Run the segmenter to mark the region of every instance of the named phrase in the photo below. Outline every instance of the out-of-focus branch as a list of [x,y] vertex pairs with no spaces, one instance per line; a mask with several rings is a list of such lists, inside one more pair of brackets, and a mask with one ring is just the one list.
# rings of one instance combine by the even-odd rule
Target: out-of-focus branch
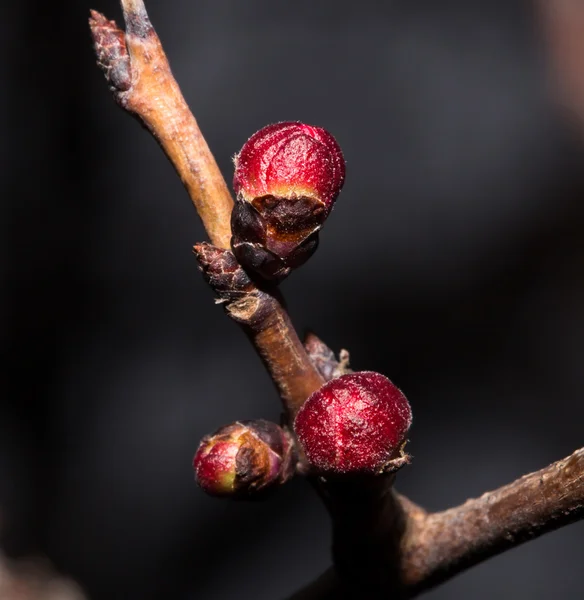
[[[386,536],[385,544],[387,563],[381,567],[387,569],[386,574],[371,572],[366,577],[379,581],[396,571],[400,589],[378,589],[377,598],[410,598],[453,577],[471,566],[546,533],[584,518],[584,447],[570,456],[534,473],[525,476],[499,489],[442,512],[427,514],[401,496],[388,496],[385,505],[399,501],[403,521],[398,529],[382,521],[376,524],[376,531],[362,531],[363,536],[374,541],[380,536]],[[332,569],[316,581],[294,596],[292,600],[311,600],[348,597],[344,570],[338,570],[341,577]],[[399,552],[389,552],[396,542],[395,535],[400,529]],[[400,511],[389,511],[389,517],[392,521]],[[354,552],[349,544],[345,551]]]
[[99,64],[104,71],[115,99],[121,107],[136,117],[147,127],[161,146],[178,173],[190,196],[213,244],[223,248],[230,248],[230,218],[233,201],[215,160],[171,72],[169,64],[159,39],[149,20],[142,0],[121,0],[126,26],[126,34],[100,13],[92,10],[89,23]]
[[550,78],[553,88],[553,94],[558,102],[572,113],[584,127],[584,4],[576,0],[538,0],[537,5],[539,10],[540,20],[548,52],[551,73]]
[[404,559],[411,565],[404,579],[405,584],[416,590],[421,590],[441,582],[469,567],[513,547],[578,520],[584,518],[584,447],[570,456],[543,469],[525,476],[506,486],[473,499],[458,507],[430,515],[413,530],[411,538],[404,547]]
[[0,553],[0,599],[5,600],[85,600],[86,597],[77,584],[55,573],[48,562],[40,559],[10,560]]

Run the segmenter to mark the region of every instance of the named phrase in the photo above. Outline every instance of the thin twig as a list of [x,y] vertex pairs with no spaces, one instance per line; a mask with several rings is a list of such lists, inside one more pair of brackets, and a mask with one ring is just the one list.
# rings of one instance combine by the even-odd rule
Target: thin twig
[[419,591],[440,583],[475,564],[520,544],[571,523],[584,518],[584,447],[568,457],[499,489],[485,494],[462,505],[445,511],[429,515],[421,527],[415,527],[410,538],[404,547],[404,560],[409,567],[404,573],[404,582],[414,590]]
[[121,0],[126,26],[125,35],[115,24],[96,11],[91,11],[90,27],[99,64],[105,72],[115,99],[121,107],[139,119],[149,130],[161,146],[187,189],[212,243],[218,247],[229,248],[231,236],[230,219],[233,203],[230,193],[195,119],[184,99],[178,85],[171,72],[169,64],[159,39],[150,22],[142,0]]
[[[230,217],[233,203],[225,182],[191,112],[187,105],[173,76],[159,39],[150,22],[142,0],[122,0],[126,30],[124,44],[124,34],[114,23],[95,11],[91,12],[90,25],[99,64],[105,73],[116,100],[121,107],[139,118],[148,128],[159,142],[187,188],[214,246],[223,249],[230,248]],[[226,302],[225,307],[229,315],[240,324],[252,342],[274,381],[289,415],[293,415],[311,393],[322,385],[323,380],[304,350],[276,289],[257,289],[254,284],[243,299],[240,294],[236,301]],[[217,255],[209,251],[210,246],[201,245],[202,253],[197,255],[205,272],[223,268],[221,264],[214,266],[209,259]]]

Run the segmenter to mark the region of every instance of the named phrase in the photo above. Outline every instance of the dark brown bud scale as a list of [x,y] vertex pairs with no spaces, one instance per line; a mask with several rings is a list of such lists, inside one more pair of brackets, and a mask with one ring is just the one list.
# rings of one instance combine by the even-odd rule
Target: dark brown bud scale
[[294,428],[308,461],[316,471],[324,474],[377,473],[395,471],[409,461],[403,449],[412,419],[411,409],[405,396],[390,380],[378,373],[363,371],[344,375],[329,381],[309,397],[296,416]]
[[221,428],[211,435],[203,438],[193,460],[196,481],[204,491],[211,495],[238,498],[251,498],[287,481],[294,474],[297,459],[292,439],[289,433],[275,424],[264,420],[236,422]]
[[221,301],[232,301],[249,293],[255,289],[253,282],[238,262],[231,251],[216,247],[206,242],[195,244],[193,251],[199,264],[199,268],[203,273],[205,280],[217,294]]
[[234,188],[237,194],[236,204],[232,214],[232,248],[236,257],[246,269],[269,281],[280,281],[309,258],[318,247],[318,233],[344,183],[345,163],[340,148],[332,135],[323,129],[296,122],[284,122],[267,126],[253,135],[235,158]]

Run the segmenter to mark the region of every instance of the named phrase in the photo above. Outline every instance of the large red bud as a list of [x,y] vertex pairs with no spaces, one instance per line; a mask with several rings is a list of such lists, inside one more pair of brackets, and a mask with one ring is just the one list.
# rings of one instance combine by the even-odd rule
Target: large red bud
[[358,473],[370,473],[374,474],[396,470],[407,462],[408,458],[403,449],[412,420],[410,405],[403,393],[387,378],[379,373],[364,371],[341,376],[326,383],[309,397],[296,416],[294,428],[308,461],[316,471],[325,474]]
[[232,214],[232,248],[240,263],[247,269],[264,279],[277,282],[287,276],[291,270],[303,264],[316,250],[318,243],[318,232],[331,210],[345,180],[345,162],[340,148],[333,136],[324,129],[297,122],[283,122],[270,125],[255,133],[245,144],[235,159],[234,189],[237,195],[236,204]]

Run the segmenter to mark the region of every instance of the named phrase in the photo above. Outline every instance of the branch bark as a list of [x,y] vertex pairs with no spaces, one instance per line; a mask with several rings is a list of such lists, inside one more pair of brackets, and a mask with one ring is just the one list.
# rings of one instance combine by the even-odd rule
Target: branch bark
[[256,285],[238,263],[231,252],[217,248],[209,244],[204,243],[195,245],[194,251],[205,278],[218,297],[230,317],[240,325],[257,351],[276,386],[289,417],[293,418],[308,396],[322,386],[324,380],[308,356],[297,334],[285,309],[283,299],[276,288],[261,288]]
[[231,236],[230,217],[233,206],[233,201],[225,181],[191,111],[186,103],[178,85],[171,72],[169,64],[159,39],[149,20],[142,0],[121,0],[126,27],[125,35],[115,24],[96,11],[91,11],[89,22],[99,65],[105,74],[116,101],[125,110],[137,118],[153,135],[175,168],[193,203],[213,244],[223,248],[229,248]]
[[[584,517],[584,448],[562,461],[450,510],[430,515],[393,490],[393,476],[328,480],[316,476],[310,479],[329,509],[333,523],[335,568],[293,598],[318,599],[346,597],[391,598],[411,597],[502,551]],[[325,352],[316,368],[302,345],[286,311],[283,299],[275,288],[258,286],[241,268],[229,250],[231,197],[208,147],[173,78],[159,40],[148,19],[142,0],[121,0],[127,29],[125,34],[102,15],[93,11],[90,23],[98,59],[119,105],[135,116],[151,131],[173,164],[186,187],[214,245],[199,244],[194,247],[202,271],[229,315],[244,329],[267,368],[281,396],[289,417],[293,417],[306,398],[323,384],[327,372],[343,372],[327,362],[331,357]]]
[[[356,533],[357,537],[373,540],[382,535],[381,546],[387,549],[395,547],[398,534],[398,552],[391,554],[388,563],[381,569],[386,569],[385,579],[397,570],[398,588],[393,580],[392,587],[377,588],[377,598],[410,598],[453,577],[459,573],[489,558],[544,534],[584,518],[584,447],[568,457],[534,473],[525,476],[501,488],[442,512],[427,514],[405,498],[394,493],[386,499],[378,513],[396,501],[400,505],[384,519],[374,524],[373,530],[367,527]],[[290,600],[326,599],[347,597],[345,573],[331,569],[312,584],[293,596]],[[351,556],[357,550],[349,544],[343,561],[360,560]],[[367,577],[380,581],[385,574],[370,572]],[[401,514],[401,524],[396,528],[394,524],[396,514]],[[348,513],[348,520],[355,517]]]
[[430,515],[413,529],[411,538],[404,547],[404,558],[411,565],[403,578],[406,585],[417,592],[437,584],[482,561],[513,547],[578,520],[584,518],[584,447],[568,457],[534,473],[525,476],[508,485],[452,509]]

